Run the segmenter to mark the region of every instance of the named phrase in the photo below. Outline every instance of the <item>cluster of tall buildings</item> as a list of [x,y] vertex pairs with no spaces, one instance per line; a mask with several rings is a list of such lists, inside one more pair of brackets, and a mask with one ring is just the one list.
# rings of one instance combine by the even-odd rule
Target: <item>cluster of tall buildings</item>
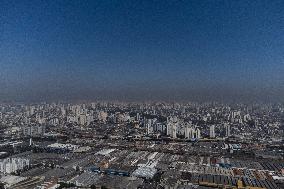
[[[172,116],[168,117],[166,122],[159,122],[156,118],[150,119],[143,119],[144,124],[145,132],[148,135],[160,133],[158,134],[164,134],[174,139],[177,138],[194,139],[198,139],[202,138],[202,136],[201,129],[196,125],[191,122],[193,121],[184,121],[175,116]],[[218,132],[222,131],[222,137],[230,137],[231,135],[231,127],[229,123],[225,123],[221,125],[218,125]],[[215,137],[221,136],[216,134],[216,125],[209,125],[208,128],[208,135],[205,134],[204,137],[217,138]],[[207,131],[203,129],[204,133]]]
[[25,136],[40,136],[44,135],[45,131],[45,125],[25,125],[22,129],[24,137]]
[[191,123],[189,124],[187,124],[185,128],[185,138],[188,139],[200,139],[201,137],[201,133],[199,128],[195,127],[193,127]]
[[[231,136],[231,132],[230,125],[227,123],[226,123],[222,126],[225,128],[223,128],[225,131],[225,137],[229,137]],[[209,128],[209,134],[210,138],[215,138],[216,136],[215,127],[217,126],[213,125],[210,125]]]
[[104,123],[129,124],[134,127],[144,129],[144,133],[148,135],[157,134],[162,135],[166,135],[172,138],[203,138],[211,137],[209,138],[229,137],[236,134],[246,137],[261,137],[266,138],[269,136],[280,139],[284,132],[281,128],[281,111],[283,114],[283,107],[280,105],[256,105],[234,104],[230,105],[214,103],[203,103],[205,104],[191,103],[182,104],[176,103],[125,103],[121,102],[111,103],[95,102],[97,103],[67,104],[61,103],[22,105],[0,105],[0,118],[1,124],[7,128],[6,134],[17,135],[32,136],[41,135],[49,126],[62,127],[86,127],[93,126],[98,123]]
[[15,173],[17,171],[22,170],[30,165],[30,163],[29,159],[19,158],[8,158],[4,159],[0,159],[0,172],[6,174],[6,173],[10,174],[11,173]]
[[169,136],[172,138],[177,138],[178,136],[182,136],[186,139],[199,139],[201,138],[201,134],[200,129],[192,124],[191,122],[187,123],[186,123],[179,121],[177,117],[171,117],[167,119],[167,136]]

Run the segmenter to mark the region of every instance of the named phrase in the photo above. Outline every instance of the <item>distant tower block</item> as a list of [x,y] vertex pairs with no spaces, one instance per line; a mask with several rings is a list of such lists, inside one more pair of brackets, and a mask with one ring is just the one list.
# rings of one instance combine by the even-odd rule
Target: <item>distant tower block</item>
[[212,125],[210,127],[210,138],[215,138],[215,127],[216,126]]
[[167,129],[167,135],[171,137],[172,138],[177,138],[177,132],[178,122],[176,118],[170,118],[169,120],[168,118]]
[[32,146],[32,138],[30,138],[29,142],[29,146]]
[[231,136],[230,125],[228,124],[225,125],[226,133],[226,137],[227,137]]
[[178,124],[174,123],[172,129],[172,138],[177,138],[177,125]]
[[200,139],[201,137],[200,129],[196,128],[195,132],[196,136],[195,138]]

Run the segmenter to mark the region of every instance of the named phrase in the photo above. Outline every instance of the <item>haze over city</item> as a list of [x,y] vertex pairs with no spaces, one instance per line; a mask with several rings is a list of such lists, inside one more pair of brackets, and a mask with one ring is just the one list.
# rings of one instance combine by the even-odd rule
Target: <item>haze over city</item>
[[0,0],[0,189],[284,189],[284,0]]
[[284,43],[283,26],[284,4],[283,0],[230,1],[212,0],[196,1],[73,1],[68,0],[52,1],[24,0],[20,1],[0,1],[0,101],[17,101],[26,102],[72,100],[125,100],[129,101],[142,100],[168,100],[172,101],[189,100],[208,101],[215,100],[224,101],[228,100],[245,101],[282,101],[284,93]]

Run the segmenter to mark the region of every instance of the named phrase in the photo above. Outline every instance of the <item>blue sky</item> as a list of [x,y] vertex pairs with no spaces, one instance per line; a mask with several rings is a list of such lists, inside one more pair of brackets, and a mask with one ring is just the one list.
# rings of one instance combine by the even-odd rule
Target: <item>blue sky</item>
[[34,0],[9,1],[1,0],[0,8],[0,99],[7,100],[84,100],[100,98],[111,99],[150,100],[194,100],[263,99],[268,100],[283,99],[284,91],[284,1],[280,0],[269,1],[264,0],[248,1],[197,0],[193,1],[110,1],[106,0],[100,1],[44,1]]

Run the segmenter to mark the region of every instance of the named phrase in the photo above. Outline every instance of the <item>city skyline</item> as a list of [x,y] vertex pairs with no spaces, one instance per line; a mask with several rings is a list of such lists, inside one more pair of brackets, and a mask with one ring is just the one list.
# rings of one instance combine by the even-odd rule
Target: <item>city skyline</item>
[[272,189],[284,189],[284,15],[284,0],[84,0],[0,0],[0,189]]

